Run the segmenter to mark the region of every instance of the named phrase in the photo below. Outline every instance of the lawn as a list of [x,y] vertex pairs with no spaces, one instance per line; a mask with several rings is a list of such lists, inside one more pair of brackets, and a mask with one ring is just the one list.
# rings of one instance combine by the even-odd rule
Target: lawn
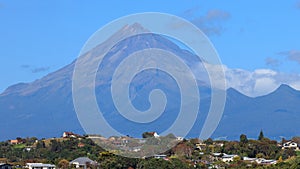
[[15,149],[20,149],[25,148],[25,144],[17,144],[13,146]]

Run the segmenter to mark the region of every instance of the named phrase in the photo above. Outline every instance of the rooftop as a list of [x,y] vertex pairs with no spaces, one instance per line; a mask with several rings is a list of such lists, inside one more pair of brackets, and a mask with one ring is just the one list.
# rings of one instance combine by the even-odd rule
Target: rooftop
[[80,157],[78,158],[77,158],[70,162],[71,163],[79,163],[81,165],[85,165],[87,163],[95,164],[98,163],[92,160],[87,157]]

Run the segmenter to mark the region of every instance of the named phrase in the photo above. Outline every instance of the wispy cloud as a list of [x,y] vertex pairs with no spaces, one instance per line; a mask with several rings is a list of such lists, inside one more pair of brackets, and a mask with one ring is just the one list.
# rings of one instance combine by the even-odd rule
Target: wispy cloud
[[206,15],[193,19],[192,22],[193,23],[197,26],[205,33],[208,35],[221,35],[221,34],[224,30],[223,25],[222,27],[221,22],[226,20],[230,18],[230,14],[228,12],[217,10],[211,10],[207,12]]
[[230,13],[227,12],[222,10],[216,9],[210,10],[205,14],[200,15],[197,13],[201,10],[200,9],[199,7],[195,7],[187,10],[183,13],[184,17],[191,21],[194,24],[198,27],[206,34],[210,36],[211,35],[221,35],[222,33],[225,29],[222,25],[222,21],[223,22],[227,20],[231,17]]
[[36,73],[45,72],[49,70],[51,68],[47,66],[48,67],[36,67],[29,65],[25,64],[20,66],[22,69],[26,69],[30,70],[31,73]]
[[221,34],[224,30],[223,26],[220,23],[230,18],[230,14],[227,12],[219,10],[211,10],[207,12],[206,15],[198,17],[192,20],[192,22],[208,35],[221,35]]
[[280,65],[281,64],[279,60],[271,57],[267,57],[265,60],[265,64],[268,66],[276,67]]
[[200,9],[200,7],[199,6],[195,6],[195,7],[185,10],[183,13],[184,16],[189,18],[190,17],[194,17],[195,13],[199,11]]
[[30,68],[30,65],[25,64],[23,65],[19,66],[24,69]]
[[204,18],[207,21],[211,21],[222,20],[220,21],[228,19],[230,16],[231,15],[227,12],[220,10],[210,10],[210,12],[209,10]]
[[39,68],[35,68],[31,70],[32,73],[36,73],[45,72],[49,70],[51,68],[49,67],[37,67]]
[[298,50],[289,50],[291,51],[287,51],[279,52],[278,55],[285,56],[288,60],[296,62],[299,64],[300,64],[300,51]]

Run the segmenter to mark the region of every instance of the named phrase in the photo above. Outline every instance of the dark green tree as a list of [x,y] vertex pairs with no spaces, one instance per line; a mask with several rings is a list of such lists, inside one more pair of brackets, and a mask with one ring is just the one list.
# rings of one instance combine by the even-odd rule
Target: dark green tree
[[259,140],[261,141],[264,137],[263,131],[261,129],[258,139]]
[[36,145],[37,150],[38,149],[45,148],[46,146],[45,147],[45,142],[43,141],[38,141]]
[[213,144],[213,140],[210,138],[209,138],[203,142],[208,145],[212,145]]
[[143,138],[149,138],[154,137],[153,133],[151,132],[144,132],[142,135]]
[[245,144],[248,142],[247,136],[245,134],[241,134],[240,137],[240,143]]

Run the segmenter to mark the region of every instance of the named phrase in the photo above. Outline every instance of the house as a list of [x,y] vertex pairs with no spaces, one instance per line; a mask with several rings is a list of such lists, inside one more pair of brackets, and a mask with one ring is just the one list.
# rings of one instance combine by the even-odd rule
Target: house
[[57,167],[55,165],[51,164],[36,163],[26,163],[26,168],[31,169],[54,169]]
[[211,159],[214,161],[219,161],[223,155],[223,153],[213,153],[210,155],[212,155]]
[[282,148],[283,149],[290,149],[299,150],[298,144],[297,143],[292,141],[290,141],[283,143]]
[[33,148],[33,146],[26,146],[24,149],[24,151],[30,152]]
[[133,147],[129,149],[130,151],[137,152],[141,151],[141,147],[143,146],[136,146],[138,147]]
[[159,159],[166,159],[168,157],[165,155],[154,155],[154,158]]
[[156,133],[158,132],[150,132],[148,133],[152,135],[156,138],[158,138],[160,136]]
[[8,141],[11,143],[9,144],[15,144],[13,145],[18,144],[24,143],[21,141],[23,140],[16,139],[17,140],[12,140]]
[[250,162],[252,163],[257,161],[259,159],[255,158],[243,157],[243,161]]
[[237,155],[230,155],[224,154],[221,159],[222,159],[223,162],[232,162],[235,160],[233,159],[239,156]]
[[185,139],[182,137],[176,137],[176,140],[179,141],[183,141]]
[[200,143],[196,143],[195,145],[195,149],[198,150],[202,151],[203,150],[205,149],[206,145],[205,143],[201,142]]
[[100,135],[92,134],[88,135],[87,134],[87,138],[92,139],[103,140],[101,141],[106,140],[108,140],[106,138]]
[[272,160],[271,158],[271,160],[267,160],[263,158],[260,158],[255,161],[259,164],[261,164],[268,165],[275,164],[278,162],[276,160]]
[[275,164],[278,162],[275,160],[263,160],[263,162],[262,160],[260,164],[268,165]]
[[12,165],[5,163],[0,163],[0,169],[12,169]]
[[88,165],[92,165],[95,166],[99,164],[97,162],[92,160],[87,157],[80,157],[75,159],[69,163],[70,165],[75,167],[76,168],[82,168],[86,169]]
[[120,140],[123,144],[128,144],[130,142],[130,138],[128,137],[121,137]]
[[81,136],[77,134],[75,134],[72,132],[64,132],[63,134],[63,138],[80,138]]

